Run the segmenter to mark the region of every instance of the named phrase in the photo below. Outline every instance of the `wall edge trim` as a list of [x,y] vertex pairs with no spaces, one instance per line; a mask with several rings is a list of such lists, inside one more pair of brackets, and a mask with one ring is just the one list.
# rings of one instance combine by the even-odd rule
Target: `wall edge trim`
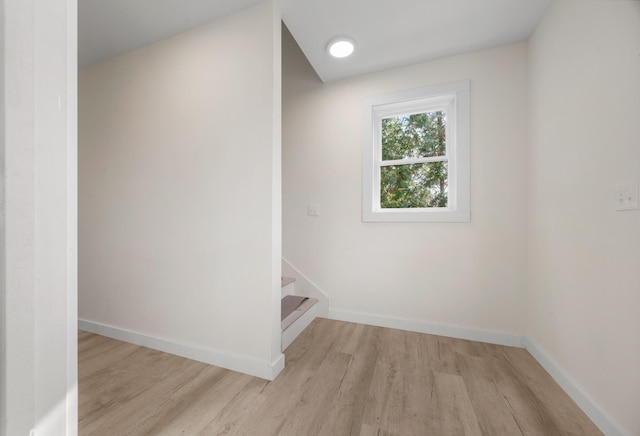
[[336,309],[329,309],[329,319],[365,324],[382,327],[392,328],[416,332],[489,343],[524,348],[524,335],[513,333],[508,333],[490,330],[428,322],[409,319],[391,317],[373,314],[356,312]]
[[78,318],[78,329],[111,338],[190,359],[272,381],[285,367],[285,357],[282,353],[271,363],[250,357],[215,349],[205,349],[135,332],[117,327]]
[[524,337],[524,347],[534,358],[551,376],[578,406],[594,423],[606,436],[631,436],[624,430],[586,393],[574,379],[569,376],[566,372],[542,347],[529,337]]

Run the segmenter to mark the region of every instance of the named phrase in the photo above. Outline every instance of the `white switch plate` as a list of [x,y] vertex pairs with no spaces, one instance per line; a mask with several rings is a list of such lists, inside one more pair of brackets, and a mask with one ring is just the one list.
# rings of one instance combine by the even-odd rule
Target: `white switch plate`
[[308,216],[319,216],[320,214],[320,208],[319,204],[309,204],[308,207]]
[[638,183],[622,183],[617,186],[616,201],[616,210],[619,211],[634,210],[638,209]]

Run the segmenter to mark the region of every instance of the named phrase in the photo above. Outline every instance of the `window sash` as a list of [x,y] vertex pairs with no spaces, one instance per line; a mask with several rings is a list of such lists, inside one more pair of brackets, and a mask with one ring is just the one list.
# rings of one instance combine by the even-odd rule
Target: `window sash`
[[[390,211],[390,209],[381,207],[381,168],[386,166],[415,164],[448,161],[447,180],[447,207],[403,208],[394,208],[393,210],[402,212],[413,211],[423,212],[433,210],[450,210],[456,198],[455,183],[455,163],[451,161],[450,156],[455,156],[455,126],[456,122],[455,111],[456,94],[450,94],[437,97],[419,99],[411,102],[402,102],[378,106],[373,108],[374,134],[374,176],[373,185],[374,192],[373,205],[373,212]],[[398,117],[432,112],[443,111],[446,117],[445,132],[446,143],[445,155],[441,156],[387,160],[382,160],[382,120],[391,117]]]

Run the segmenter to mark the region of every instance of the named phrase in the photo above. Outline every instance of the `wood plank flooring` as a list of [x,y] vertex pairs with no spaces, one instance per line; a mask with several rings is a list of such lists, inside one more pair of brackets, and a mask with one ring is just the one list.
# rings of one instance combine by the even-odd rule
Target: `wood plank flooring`
[[589,436],[602,434],[526,350],[317,318],[286,351],[286,368],[276,380],[271,382],[85,332],[79,332],[79,435],[111,436],[122,435],[193,435],[308,436],[312,435],[399,436],[426,435],[432,436],[487,435]]

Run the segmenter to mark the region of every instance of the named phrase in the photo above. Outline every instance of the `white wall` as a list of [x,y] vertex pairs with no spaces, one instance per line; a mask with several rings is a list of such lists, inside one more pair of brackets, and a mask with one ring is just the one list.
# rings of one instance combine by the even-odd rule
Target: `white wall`
[[[321,83],[292,39],[286,35],[283,51],[283,256],[317,284],[329,296],[333,312],[358,312],[376,316],[514,333],[524,333],[526,271],[526,147],[527,143],[526,80],[526,44],[513,45],[326,84]],[[471,79],[471,223],[404,223],[361,223],[361,163],[362,99],[369,95],[453,81]],[[308,203],[320,203],[320,217],[307,217]]]
[[640,435],[640,315],[640,279],[637,272],[640,261],[640,211],[615,212],[616,183],[640,178],[640,1],[605,1],[557,0],[550,9],[530,40],[530,121],[531,135],[530,168],[531,178],[530,259],[527,333],[566,373],[630,435]]
[[0,317],[2,337],[0,435],[28,435],[33,428],[41,436],[77,435],[77,395],[76,230],[76,77],[77,66],[76,2],[71,0],[40,1],[26,0],[5,0],[0,3],[2,26],[2,160],[0,212],[2,216],[2,300]]
[[281,365],[279,317],[281,224],[280,219],[280,17],[270,1],[80,72],[79,86],[80,216],[80,266],[79,317],[85,321],[180,346],[209,356],[212,363],[269,377],[260,368]]

